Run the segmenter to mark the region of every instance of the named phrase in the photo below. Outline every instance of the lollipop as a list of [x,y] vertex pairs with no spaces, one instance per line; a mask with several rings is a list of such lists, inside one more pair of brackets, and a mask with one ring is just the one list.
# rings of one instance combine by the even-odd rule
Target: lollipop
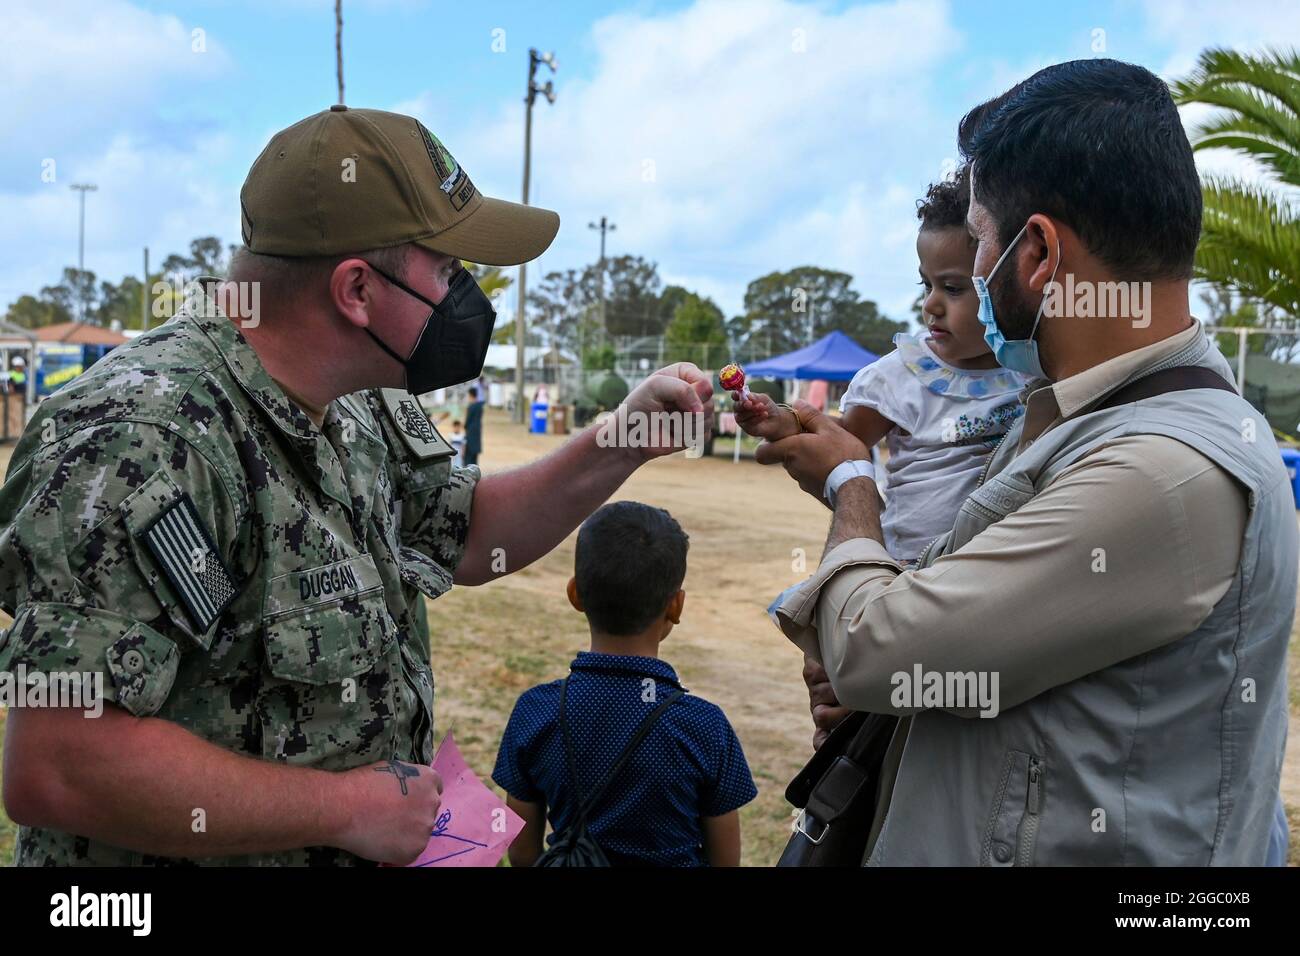
[[719,382],[727,391],[741,391],[741,401],[747,401],[752,395],[745,384],[745,374],[743,370],[738,364],[733,363],[725,366],[719,371]]

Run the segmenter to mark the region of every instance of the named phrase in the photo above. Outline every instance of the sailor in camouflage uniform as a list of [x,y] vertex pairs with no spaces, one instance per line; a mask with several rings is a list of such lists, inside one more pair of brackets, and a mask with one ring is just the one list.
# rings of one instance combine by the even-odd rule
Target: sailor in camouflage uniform
[[[420,601],[515,570],[551,549],[642,462],[672,449],[605,449],[587,432],[533,466],[483,480],[477,467],[452,468],[450,451],[411,395],[478,375],[495,316],[459,258],[508,266],[544,251],[559,227],[556,214],[482,197],[435,136],[409,116],[335,107],[277,134],[254,166],[241,194],[246,258],[326,260],[319,296],[332,334],[316,336],[320,364],[346,383],[371,339],[383,351],[363,354],[385,373],[314,402],[285,353],[295,331],[250,311],[237,289],[212,282],[174,318],[115,351],[41,405],[16,448],[0,498],[0,604],[15,620],[0,637],[0,671],[101,673],[108,707],[98,721],[55,709],[10,711],[4,800],[19,829],[17,863],[33,865],[402,863],[417,856],[437,815],[440,786],[433,771],[433,671],[410,608]],[[711,411],[709,379],[692,366],[675,366],[647,379],[629,398],[624,412]],[[400,333],[391,307],[381,336],[375,305],[381,295],[411,296],[414,320]],[[445,289],[419,266],[447,265]],[[289,286],[275,303],[312,294]]]

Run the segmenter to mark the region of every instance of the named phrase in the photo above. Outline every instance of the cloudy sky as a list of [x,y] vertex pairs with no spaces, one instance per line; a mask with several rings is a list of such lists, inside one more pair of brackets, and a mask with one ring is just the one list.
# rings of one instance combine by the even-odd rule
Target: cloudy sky
[[[955,160],[955,128],[964,111],[1048,63],[1100,54],[1138,62],[1171,79],[1185,74],[1205,46],[1300,45],[1300,5],[1266,0],[1108,0],[1086,3],[914,0],[872,3],[715,0],[679,2],[344,0],[346,102],[412,113],[439,135],[485,193],[517,200],[521,185],[524,89],[529,46],[555,51],[557,103],[535,107],[532,202],[560,211],[562,228],[539,270],[579,267],[597,256],[598,236],[587,225],[604,214],[617,224],[608,252],[639,254],[658,262],[662,278],[711,295],[729,315],[739,312],[746,282],[771,270],[811,263],[850,272],[860,292],[900,319],[915,295],[915,201]],[[273,132],[335,101],[333,0],[5,0],[0,45],[1,112],[0,197],[7,228],[0,235],[0,306],[54,281],[77,257],[77,198],[68,185],[85,180],[99,185],[87,203],[86,266],[105,278],[140,272],[145,245],[156,263],[200,234],[239,240],[238,191],[248,167]],[[1256,174],[1235,157],[1206,155],[1202,167]]]

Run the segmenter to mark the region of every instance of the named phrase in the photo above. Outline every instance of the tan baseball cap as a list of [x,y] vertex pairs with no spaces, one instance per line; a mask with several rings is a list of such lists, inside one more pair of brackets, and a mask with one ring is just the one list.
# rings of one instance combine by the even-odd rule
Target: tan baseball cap
[[276,134],[254,163],[241,190],[242,238],[253,253],[284,256],[323,256],[410,243],[476,263],[513,266],[534,259],[548,247],[557,233],[560,219],[555,212],[483,196],[441,141],[415,118],[393,113],[335,105]]

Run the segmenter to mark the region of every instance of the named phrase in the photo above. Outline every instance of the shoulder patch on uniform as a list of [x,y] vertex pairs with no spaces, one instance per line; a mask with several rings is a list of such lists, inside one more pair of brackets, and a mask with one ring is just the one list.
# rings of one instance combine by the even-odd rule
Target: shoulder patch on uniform
[[228,607],[237,594],[237,589],[189,495],[184,492],[141,534],[200,634],[206,632]]
[[381,395],[385,409],[396,429],[411,452],[421,460],[455,457],[455,452],[429,420],[414,397],[404,389],[382,388]]

